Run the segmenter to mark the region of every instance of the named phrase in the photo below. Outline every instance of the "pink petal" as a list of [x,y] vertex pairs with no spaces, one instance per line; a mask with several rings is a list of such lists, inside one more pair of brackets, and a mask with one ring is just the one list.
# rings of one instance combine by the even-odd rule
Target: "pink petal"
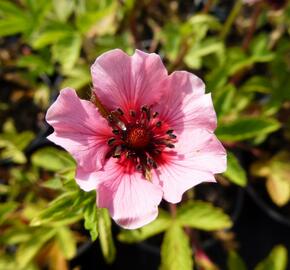
[[158,101],[163,91],[166,90],[165,85],[168,77],[167,72],[160,58],[156,53],[148,54],[138,50],[136,50],[133,56],[129,56],[119,49],[116,49],[105,53],[98,57],[93,65],[92,64],[91,70],[93,81],[94,91],[104,105],[108,107],[111,110],[118,108],[125,110],[125,111],[134,108],[144,105],[150,105]]
[[181,134],[178,141],[175,145],[174,151],[169,151],[165,153],[164,152],[163,161],[157,169],[157,175],[164,193],[163,198],[169,202],[176,203],[180,201],[184,192],[196,185],[202,182],[215,182],[214,174],[224,172],[226,169],[226,152],[222,145],[215,136],[214,134],[202,129],[195,129]]
[[161,119],[165,122],[173,129],[175,133],[181,133],[184,129],[203,128],[213,131],[216,127],[216,115],[213,106],[210,94],[204,95],[205,87],[203,82],[199,78],[192,74],[184,71],[177,71],[170,75],[170,85],[167,91],[162,98],[160,103],[154,110],[158,111]]
[[98,186],[101,181],[97,176],[97,174],[95,170],[93,171],[89,170],[89,171],[84,168],[78,166],[76,172],[75,179],[77,183],[80,187],[82,189],[85,191],[88,191],[95,190]]
[[162,190],[144,178],[140,172],[133,171],[123,167],[119,162],[112,158],[106,163],[102,171],[98,172],[99,178],[105,180],[99,185],[97,199],[97,206],[103,208],[108,208],[109,211],[112,217],[116,222],[118,224],[124,228],[129,229],[135,229],[143,226],[154,220],[158,214],[158,206],[162,198]]
[[109,148],[106,142],[107,138],[112,135],[111,129],[109,127],[106,120],[102,118],[95,107],[91,102],[79,99],[74,89],[66,88],[60,92],[60,95],[47,112],[46,116],[46,120],[54,129],[54,133],[47,137],[50,140],[70,152],[77,162],[78,166],[78,171],[77,176],[80,180],[87,181],[92,178],[88,174],[102,167],[106,153],[108,152]]

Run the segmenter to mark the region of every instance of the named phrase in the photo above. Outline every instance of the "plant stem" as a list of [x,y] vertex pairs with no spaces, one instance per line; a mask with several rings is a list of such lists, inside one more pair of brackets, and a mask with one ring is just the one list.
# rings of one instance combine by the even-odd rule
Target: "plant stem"
[[259,15],[260,15],[262,8],[260,7],[262,7],[261,3],[258,2],[255,6],[255,8],[253,13],[251,17],[251,23],[248,31],[243,41],[242,47],[244,51],[247,51],[254,34],[256,27]]
[[235,20],[235,19],[239,12],[242,6],[242,2],[241,0],[237,0],[228,17],[220,34],[220,38],[224,40],[227,36],[229,34],[231,27]]
[[168,202],[169,209],[172,217],[175,218],[176,217],[177,209],[175,204],[169,203]]
[[[251,41],[254,35],[255,29],[256,31],[257,22],[262,10],[262,3],[258,2],[255,7],[254,11],[251,17],[251,23],[249,27],[248,31],[243,41],[242,46],[243,51],[247,52],[248,49]],[[230,81],[233,85],[237,85],[243,76],[245,72],[245,70],[241,70],[241,71],[233,76]]]

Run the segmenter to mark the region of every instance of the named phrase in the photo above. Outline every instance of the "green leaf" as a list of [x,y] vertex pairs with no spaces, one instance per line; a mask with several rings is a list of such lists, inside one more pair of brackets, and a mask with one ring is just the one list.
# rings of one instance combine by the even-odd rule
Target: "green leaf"
[[75,163],[71,156],[67,153],[61,150],[51,147],[46,147],[37,151],[31,156],[32,164],[36,166],[47,170],[54,171],[66,170],[75,168]]
[[110,34],[114,33],[116,28],[116,16],[118,8],[118,3],[112,1],[111,4],[97,10],[91,10],[84,13],[79,14],[76,21],[77,28],[79,29],[81,33],[91,36],[95,35],[95,34],[99,35]]
[[17,269],[22,269],[24,270],[28,264],[36,255],[44,244],[54,236],[56,232],[54,229],[50,228],[41,228],[33,233],[28,241],[21,244],[17,250],[16,256],[16,260],[18,267]]
[[68,86],[68,85],[73,88],[78,90],[85,86],[89,85],[89,84],[91,81],[91,77],[89,71],[89,69],[87,65],[78,65],[78,66],[67,72],[66,73],[67,78],[62,82],[61,87],[63,88]]
[[288,254],[287,250],[284,246],[280,245],[279,245],[275,247],[274,247],[268,257],[258,264],[255,268],[255,270],[286,270],[287,268],[287,260]]
[[256,117],[252,117],[250,118],[240,118],[229,123],[224,124],[220,124],[215,133],[221,140],[230,141],[235,141],[249,139],[258,136],[276,131],[280,128],[280,123],[276,120],[272,118]]
[[68,192],[61,195],[54,200],[49,204],[47,208],[40,212],[39,215],[33,218],[30,225],[33,226],[39,226],[45,224],[53,225],[57,226],[66,224],[67,223],[69,224],[75,222],[81,218],[81,213],[77,212],[77,210],[73,208],[74,203],[77,197],[77,192]]
[[271,84],[270,79],[262,76],[255,76],[253,77],[252,77],[248,80],[241,86],[240,90],[246,92],[256,92],[268,94],[271,93]]
[[65,227],[61,227],[57,229],[57,233],[56,236],[59,246],[63,253],[66,259],[70,259],[74,257],[76,253],[76,240],[73,234],[69,228]]
[[61,179],[59,178],[54,178],[50,179],[45,181],[46,182],[41,183],[41,186],[47,188],[52,189],[59,190],[63,189],[63,185]]
[[68,24],[63,23],[59,22],[50,22],[44,30],[36,35],[32,37],[32,46],[36,49],[40,49],[48,45],[54,44],[65,38],[72,35],[74,29]]
[[185,62],[188,67],[193,69],[197,69],[201,67],[202,65],[202,58],[209,55],[216,56],[218,60],[220,60],[221,61],[224,50],[224,48],[223,43],[220,42],[215,39],[211,38],[207,38],[207,39],[199,43],[199,42],[194,44],[186,55],[184,59]]
[[17,208],[18,204],[16,202],[10,201],[12,202],[1,203],[0,206],[0,224],[1,224],[6,220],[7,216]]
[[3,16],[22,16],[24,12],[24,11],[20,9],[20,8],[11,1],[3,0],[1,0],[0,3],[0,15]]
[[174,270],[178,269],[187,270],[192,270],[193,268],[192,250],[191,250],[188,236],[184,232],[182,227],[180,227],[177,223],[173,222],[172,224],[166,232],[164,236],[163,242],[161,248],[161,265],[160,270]]
[[245,171],[240,165],[239,162],[235,156],[230,152],[228,152],[227,155],[227,169],[224,175],[233,183],[243,187],[246,186],[247,182],[247,179]]
[[13,131],[10,131],[0,134],[0,148],[4,147],[3,148],[0,154],[1,158],[6,159],[12,159],[14,162],[22,164],[26,162],[26,158],[23,152],[23,151],[27,145],[31,142],[34,137],[33,133],[29,131],[25,131],[20,133],[17,133]]
[[214,107],[218,118],[221,118],[223,115],[228,113],[232,108],[232,104],[233,104],[236,91],[236,88],[231,84],[229,84],[219,89],[214,91],[213,94]]
[[31,54],[32,55],[27,55],[20,58],[19,59],[17,63],[18,66],[24,68],[28,68],[30,71],[35,72],[38,74],[40,74],[45,73],[50,75],[53,71],[53,67],[52,64],[49,63],[49,59],[48,58],[41,55]]
[[152,222],[147,225],[144,226],[139,229],[133,230],[122,230],[120,234],[118,236],[118,240],[119,240],[126,243],[131,243],[140,242],[148,238],[158,234],[166,230],[170,226],[171,222],[171,218],[166,211],[162,211],[160,208],[158,218]]
[[14,34],[26,32],[29,27],[29,25],[27,19],[23,17],[7,17],[9,18],[1,19],[0,22],[0,36],[3,36],[14,35]]
[[77,33],[72,33],[71,35],[67,36],[59,41],[53,45],[52,50],[53,59],[61,64],[64,71],[65,72],[67,72],[71,70],[74,66],[79,57],[82,42],[81,35]]
[[66,22],[68,18],[69,18],[73,11],[75,6],[75,2],[70,0],[53,0],[52,2],[54,11],[58,19],[63,22]]
[[98,209],[98,224],[99,238],[102,251],[102,252],[107,263],[111,263],[114,261],[116,254],[115,246],[113,240],[111,229],[111,220],[107,209],[103,208],[102,209]]
[[232,223],[230,217],[222,211],[222,209],[215,207],[211,204],[206,202],[198,201],[190,201],[179,208],[178,211],[177,219],[180,224],[184,226],[188,226],[194,228],[208,231],[215,230],[227,229],[231,227]]
[[281,151],[276,154],[268,161],[263,160],[258,162],[254,163],[251,168],[251,173],[256,176],[263,177],[267,178],[266,184],[267,190],[273,202],[278,206],[282,206],[288,203],[290,198],[290,183],[289,179],[290,175],[290,170],[289,166],[290,158],[290,154],[286,151]]
[[95,201],[92,201],[88,203],[87,204],[84,208],[83,213],[84,211],[84,225],[85,229],[89,230],[92,241],[94,241],[97,239],[98,235],[98,220],[97,207]]
[[247,269],[245,264],[241,257],[234,251],[230,251],[228,255],[227,263],[228,269],[229,270],[245,270]]

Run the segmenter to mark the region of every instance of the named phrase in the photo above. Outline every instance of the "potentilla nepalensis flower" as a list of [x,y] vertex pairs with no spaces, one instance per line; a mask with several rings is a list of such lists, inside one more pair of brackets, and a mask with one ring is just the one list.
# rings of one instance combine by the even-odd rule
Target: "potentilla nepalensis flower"
[[214,174],[223,172],[226,168],[226,152],[213,133],[216,126],[216,117],[210,94],[205,94],[205,86],[199,78],[189,72],[179,71],[168,74],[159,56],[155,54],[149,54],[136,50],[133,56],[129,56],[120,50],[116,49],[103,54],[97,58],[91,69],[93,83],[92,100],[88,101],[79,99],[75,91],[69,88],[63,89],[55,102],[48,110],[46,120],[54,128],[54,132],[48,138],[71,153],[77,162],[76,181],[84,191],[97,190],[97,206],[108,209],[113,219],[122,227],[132,229],[140,227],[154,220],[158,214],[158,206],[162,198],[171,203],[181,202],[182,195],[185,191],[202,182],[215,182]]

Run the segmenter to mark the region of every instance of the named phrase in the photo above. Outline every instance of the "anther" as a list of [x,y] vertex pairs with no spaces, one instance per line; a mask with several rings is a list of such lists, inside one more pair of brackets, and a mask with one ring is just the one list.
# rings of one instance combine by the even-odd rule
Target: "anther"
[[134,110],[130,110],[129,113],[131,117],[136,117],[136,112]]
[[154,154],[158,154],[157,155],[161,154],[161,150],[159,149],[155,149],[153,150]]
[[142,112],[146,112],[149,111],[149,107],[147,105],[143,105],[142,107],[141,105],[141,110]]
[[119,134],[119,130],[118,129],[114,129],[112,130],[113,134],[118,135]]
[[158,112],[154,112],[152,115],[153,118],[156,118],[158,116]]
[[109,139],[108,140],[107,142],[109,146],[110,146],[114,145],[112,144],[117,140],[113,137]]
[[175,139],[178,137],[174,134],[170,133],[171,134],[168,134],[170,138]]
[[121,130],[126,131],[127,130],[126,126],[123,122],[118,120],[116,124],[117,124],[117,125]]
[[156,163],[152,158],[148,157],[147,158],[147,163],[152,167],[156,169],[157,168],[157,164]]
[[165,145],[169,148],[175,148],[175,146],[173,144],[169,143],[168,143]]
[[162,123],[161,121],[158,121],[156,124],[157,127],[161,127]]
[[121,156],[122,148],[119,144],[119,146],[117,146],[112,156],[115,158],[120,158]]
[[168,134],[172,134],[174,130],[172,129],[170,129],[165,132]]
[[114,120],[113,116],[110,114],[107,116],[108,121],[112,123]]
[[141,111],[145,113],[146,115],[147,120],[150,120],[150,109],[147,105],[143,105],[141,108]]
[[142,171],[143,166],[141,164],[137,164],[136,167],[137,172],[138,171]]
[[116,111],[120,116],[124,115],[124,112],[119,108],[118,107]]

